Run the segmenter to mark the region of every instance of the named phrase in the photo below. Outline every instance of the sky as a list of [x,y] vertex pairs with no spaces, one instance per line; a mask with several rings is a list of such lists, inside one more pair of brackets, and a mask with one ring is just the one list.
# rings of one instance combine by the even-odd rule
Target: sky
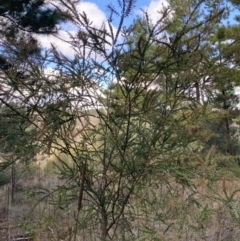
[[[89,1],[85,0],[84,2],[83,0],[78,4],[77,8],[80,13],[84,11],[95,27],[100,28],[103,23],[107,21],[109,14],[107,7],[109,3],[114,5],[116,10],[118,10],[117,0],[93,0]],[[138,0],[135,5],[133,9],[132,14],[125,20],[124,25],[129,26],[132,22],[133,19],[137,17],[137,15],[141,14],[141,9],[148,12],[151,18],[152,22],[156,21],[159,17],[159,13],[163,8],[163,6],[167,7],[167,0]],[[58,50],[67,56],[74,56],[74,52],[68,44],[53,36],[42,36],[38,37],[43,47],[50,48],[52,42],[56,46]],[[67,31],[70,31],[73,35],[76,30],[69,25],[61,26],[63,28],[59,32],[59,36],[64,39],[68,40],[69,39]],[[113,20],[113,28],[117,28],[118,24],[117,18]],[[240,95],[240,86],[236,91],[236,95]]]
[[[116,10],[120,9],[117,4],[117,0],[113,1],[109,0],[94,0],[90,1],[82,1],[78,4],[77,8],[80,13],[84,11],[95,27],[101,27],[103,23],[107,21],[109,14],[107,7],[110,3],[114,5]],[[135,4],[131,15],[125,20],[124,25],[127,26],[131,24],[133,19],[137,17],[137,15],[141,14],[141,9],[147,11],[153,22],[160,17],[158,12],[164,7],[162,6],[167,6],[167,0],[138,0]],[[65,43],[61,40],[53,36],[38,36],[39,41],[43,47],[50,48],[52,43],[64,54],[68,56],[74,55],[74,52],[67,43]],[[74,34],[75,30],[69,25],[63,25],[61,30],[59,31],[58,36],[66,40],[70,39],[67,32],[68,31]],[[113,27],[115,30],[118,25],[118,19],[115,17],[113,20]]]
[[[116,10],[121,10],[118,5],[118,0],[83,0],[78,3],[77,8],[80,13],[84,11],[95,27],[100,28],[104,22],[106,22],[109,16],[109,10],[107,9],[107,5],[112,4]],[[133,19],[137,17],[137,15],[142,14],[141,9],[148,12],[151,19],[154,24],[159,17],[159,12],[164,7],[168,6],[167,0],[136,0],[132,13],[127,19],[125,19],[124,25],[129,26],[132,22]],[[52,43],[65,55],[69,56],[73,56],[74,52],[67,43],[65,43],[59,39],[53,36],[38,36],[38,38],[43,47],[50,48]],[[60,30],[58,36],[65,40],[69,40],[69,36],[67,31],[73,34],[77,31],[68,24],[66,26],[62,25]],[[113,29],[117,29],[119,19],[115,16],[113,19]]]

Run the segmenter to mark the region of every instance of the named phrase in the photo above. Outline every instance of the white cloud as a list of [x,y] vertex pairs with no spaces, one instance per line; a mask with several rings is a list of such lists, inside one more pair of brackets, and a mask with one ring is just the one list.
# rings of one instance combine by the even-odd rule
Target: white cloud
[[56,77],[60,75],[60,74],[59,70],[57,70],[49,66],[47,68],[43,69],[43,76],[49,78],[47,79],[51,79],[58,78]]
[[[170,6],[167,0],[154,0],[150,2],[149,6],[146,6],[142,7],[143,11],[147,12],[149,17],[153,24],[156,24],[157,22],[162,16],[161,12],[165,9],[169,7]],[[142,15],[142,11],[137,10],[136,13]]]
[[86,2],[82,1],[82,3],[81,1],[77,7],[78,12],[81,14],[83,14],[84,11],[90,21],[94,27],[100,28],[104,22],[106,22],[107,19],[105,13],[102,12],[95,3],[90,2]]
[[[236,86],[234,90],[236,96],[240,99],[240,86]],[[238,103],[237,106],[238,109],[240,109],[240,103]]]
[[[70,39],[68,32],[61,30],[60,29],[58,33],[56,36],[52,35],[38,35],[36,36],[40,43],[44,48],[50,49],[52,44],[62,53],[67,56],[71,56],[75,53],[74,52],[70,45],[66,42],[64,41],[69,41]],[[75,34],[74,30],[69,33],[74,34]]]
[[[67,56],[74,56],[74,50],[70,47],[72,46],[65,41],[70,41],[70,37],[68,32],[74,36],[77,32],[80,26],[77,27],[72,24],[66,24],[61,26],[62,30],[60,30],[56,37],[52,35],[50,36],[43,35],[37,36],[42,46],[46,48],[50,48],[51,44],[55,45],[60,52]],[[107,24],[107,16],[95,3],[86,1],[81,1],[77,4],[76,8],[79,14],[79,16],[85,13],[90,22],[93,27],[100,29],[105,23],[107,31],[109,31],[109,27]],[[169,6],[168,1],[166,0],[152,0],[149,6],[145,6],[141,9],[148,12],[150,19],[154,25],[161,16],[161,11],[165,8]],[[114,34],[116,32],[116,27],[112,26]],[[106,46],[106,49],[111,48],[111,46]],[[106,39],[109,40],[111,43],[111,39]],[[138,15],[139,13],[141,11],[138,11]],[[66,40],[62,41],[61,39]]]
[[[74,54],[74,50],[70,47],[72,46],[65,41],[67,41],[71,40],[70,39],[69,33],[74,36],[77,32],[79,28],[75,27],[71,24],[67,24],[62,26],[62,30],[60,30],[56,36],[50,35],[49,36],[45,35],[38,35],[36,36],[40,43],[43,47],[48,49],[51,48],[51,44],[52,44],[57,47],[57,49],[65,55],[68,56],[73,56]],[[78,10],[79,15],[84,13],[88,16],[87,17],[94,27],[99,28],[103,27],[102,26],[107,20],[105,13],[100,9],[98,7],[95,3],[82,1],[77,5],[76,9]]]
[[161,11],[162,11],[168,7],[169,7],[169,3],[165,0],[159,0],[157,1],[151,1],[150,6],[149,4],[148,10],[147,10],[151,20],[152,20],[154,24],[155,23],[161,18]]
[[[90,22],[92,27],[94,27],[98,29],[105,28],[108,33],[110,33],[110,29],[109,25],[107,21],[107,18],[104,12],[102,12],[95,3],[89,2],[81,2],[77,7],[79,14],[83,16],[84,14],[85,13]],[[113,32],[113,34],[116,34],[117,30],[115,26],[111,25]],[[106,37],[106,40],[111,43],[111,39],[110,37]],[[110,46],[111,49],[111,46],[106,45],[105,47],[107,50]]]

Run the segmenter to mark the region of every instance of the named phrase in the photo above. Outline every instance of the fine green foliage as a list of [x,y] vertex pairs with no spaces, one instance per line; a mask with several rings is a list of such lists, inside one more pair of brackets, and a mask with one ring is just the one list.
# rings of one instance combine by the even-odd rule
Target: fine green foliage
[[[239,180],[238,159],[239,154],[238,115],[238,99],[233,90],[239,84],[238,49],[238,34],[233,34],[237,27],[227,28],[221,23],[228,15],[222,1],[183,1],[173,0],[159,12],[159,19],[154,23],[147,12],[135,19],[131,26],[124,26],[124,21],[133,10],[135,1],[118,1],[119,10],[113,5],[108,6],[110,18],[100,28],[94,27],[85,14],[78,14],[76,1],[59,0],[59,9],[68,9],[66,17],[79,29],[78,33],[70,35],[68,43],[74,51],[74,56],[64,56],[53,44],[50,50],[41,49],[36,41],[25,50],[14,44],[14,38],[8,37],[1,42],[6,56],[0,57],[1,79],[0,139],[4,143],[1,150],[6,162],[11,168],[12,211],[21,198],[28,202],[35,200],[29,207],[35,207],[29,215],[37,213],[36,223],[29,225],[23,222],[33,235],[40,240],[48,239],[73,241],[82,240],[223,240],[227,237],[236,238],[239,233],[238,191],[239,185],[233,188],[227,182]],[[5,2],[1,8],[2,14],[15,12],[21,26],[27,31],[53,31],[59,11],[41,10],[46,19],[43,24],[33,21],[29,26],[26,21],[32,18],[45,1],[32,1],[26,16],[20,14],[23,8],[22,1],[12,6],[13,12],[5,10],[12,7]],[[32,179],[32,184],[22,185],[21,197],[13,195],[17,183],[16,172],[30,161],[38,160],[39,165],[38,182],[27,172]],[[119,24],[115,30],[112,21],[113,17],[119,18]],[[45,73],[50,64],[52,73]],[[39,159],[46,159],[45,167]],[[28,183],[28,176],[23,179]]]

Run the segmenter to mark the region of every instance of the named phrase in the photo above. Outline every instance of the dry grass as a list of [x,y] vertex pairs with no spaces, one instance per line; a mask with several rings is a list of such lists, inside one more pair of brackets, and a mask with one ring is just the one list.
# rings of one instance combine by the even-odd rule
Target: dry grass
[[[169,197],[167,186],[164,184],[159,188],[154,189],[148,188],[149,192],[154,192],[157,198],[155,204],[147,210],[150,212],[146,215],[141,209],[141,199],[132,200],[136,211],[135,219],[131,221],[131,231],[136,237],[127,236],[127,228],[122,229],[126,231],[126,240],[147,241],[154,240],[169,241],[173,240],[184,241],[235,241],[239,240],[240,234],[240,180],[229,175],[223,177],[209,188],[209,182],[201,179],[195,180],[196,190],[191,190],[176,183],[174,178],[169,177],[169,182],[172,189]],[[43,190],[53,190],[58,186],[64,185],[64,181],[58,179],[56,166],[57,158],[53,155],[39,155],[35,164],[21,177],[17,183],[15,191],[15,202],[11,203],[11,184],[5,185],[0,188],[0,217],[3,221],[0,224],[0,240],[6,240],[6,236],[12,236],[27,233],[34,238],[35,241],[45,241],[49,240],[58,241],[72,241],[74,223],[76,206],[76,201],[64,208],[51,202],[58,201],[58,194],[53,195],[50,199],[46,199],[38,203],[37,201],[43,197]],[[97,219],[89,222],[78,231],[78,241],[99,241],[99,230],[95,229]],[[95,111],[89,119],[81,118],[77,120],[77,126],[73,134],[75,137],[74,141],[81,141],[81,134],[79,134],[90,122],[92,126],[98,125],[99,120]],[[58,154],[60,157],[71,163],[66,156]],[[133,211],[132,207],[128,207],[126,214]],[[144,225],[150,229],[149,233],[144,231]],[[118,236],[118,240],[122,240],[121,231]],[[155,180],[159,183],[161,180]],[[196,205],[197,202],[202,205]]]
[[[169,213],[169,218],[164,223],[160,220],[151,223],[150,220],[154,220],[154,215],[157,213],[152,213],[153,217],[148,216],[148,226],[156,230],[155,237],[164,240],[195,241],[193,240],[221,241],[228,240],[237,241],[240,236],[240,224],[237,219],[230,215],[229,209],[225,201],[226,195],[230,196],[238,189],[240,189],[240,184],[236,178],[231,180],[228,176],[228,180],[222,180],[216,183],[214,191],[212,192],[207,191],[207,182],[198,183],[195,198],[202,202],[204,206],[198,207],[194,204],[188,206],[188,209],[184,209],[189,198],[187,189],[183,189],[180,185],[172,183],[175,187],[176,199],[172,198],[165,207],[161,207],[163,212]],[[1,228],[0,237],[5,237],[6,233],[12,236],[23,233],[29,233],[34,236],[36,241],[55,240],[64,240],[69,241],[73,233],[74,213],[74,206],[69,206],[67,210],[62,210],[48,203],[40,202],[32,212],[32,209],[38,197],[31,197],[31,190],[47,187],[52,188],[60,184],[56,176],[42,173],[42,176],[33,176],[27,177],[19,182],[16,197],[16,202],[13,206],[9,201],[10,190],[9,186],[1,187],[0,193],[1,197],[1,211],[0,216],[6,218],[3,224],[6,228]],[[140,237],[144,237],[141,226],[147,219],[136,219],[133,224],[135,232],[139,234],[139,240],[152,240],[146,234],[146,238],[140,239]],[[92,233],[92,237],[88,236],[90,228],[84,229],[84,227],[80,233],[79,240],[99,240]],[[240,207],[239,194],[237,191],[234,197],[236,208]],[[174,210],[178,210],[184,217],[178,217],[173,215]],[[163,188],[159,194],[164,195]],[[213,200],[209,195],[215,195]],[[91,232],[98,232],[96,229]],[[138,205],[136,201],[134,205]],[[180,211],[181,207],[184,210]]]

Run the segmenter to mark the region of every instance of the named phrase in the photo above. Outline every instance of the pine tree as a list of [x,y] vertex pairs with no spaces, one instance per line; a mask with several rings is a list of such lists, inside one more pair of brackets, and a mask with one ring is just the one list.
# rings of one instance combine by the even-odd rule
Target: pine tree
[[[34,38],[33,33],[44,34],[50,34],[58,31],[57,24],[63,21],[69,20],[69,16],[67,13],[55,8],[56,9],[51,8],[44,0],[21,0],[17,1],[13,0],[1,1],[0,6],[0,43],[1,47],[0,54],[0,69],[4,72],[8,71],[14,65],[10,63],[7,56],[12,54],[16,56],[16,58],[26,58],[30,55],[39,54],[40,48],[35,37]],[[20,77],[24,75],[22,74],[24,73],[18,72],[16,77]]]
[[2,26],[7,23],[4,21],[6,21],[10,24],[10,28],[17,28],[23,30],[21,31],[26,31],[30,32],[47,34],[57,30],[56,26],[60,21],[64,21],[68,19],[69,15],[63,12],[58,9],[53,9],[48,6],[44,0],[17,0],[19,1],[13,0],[2,0],[0,6],[0,15],[2,22]]

